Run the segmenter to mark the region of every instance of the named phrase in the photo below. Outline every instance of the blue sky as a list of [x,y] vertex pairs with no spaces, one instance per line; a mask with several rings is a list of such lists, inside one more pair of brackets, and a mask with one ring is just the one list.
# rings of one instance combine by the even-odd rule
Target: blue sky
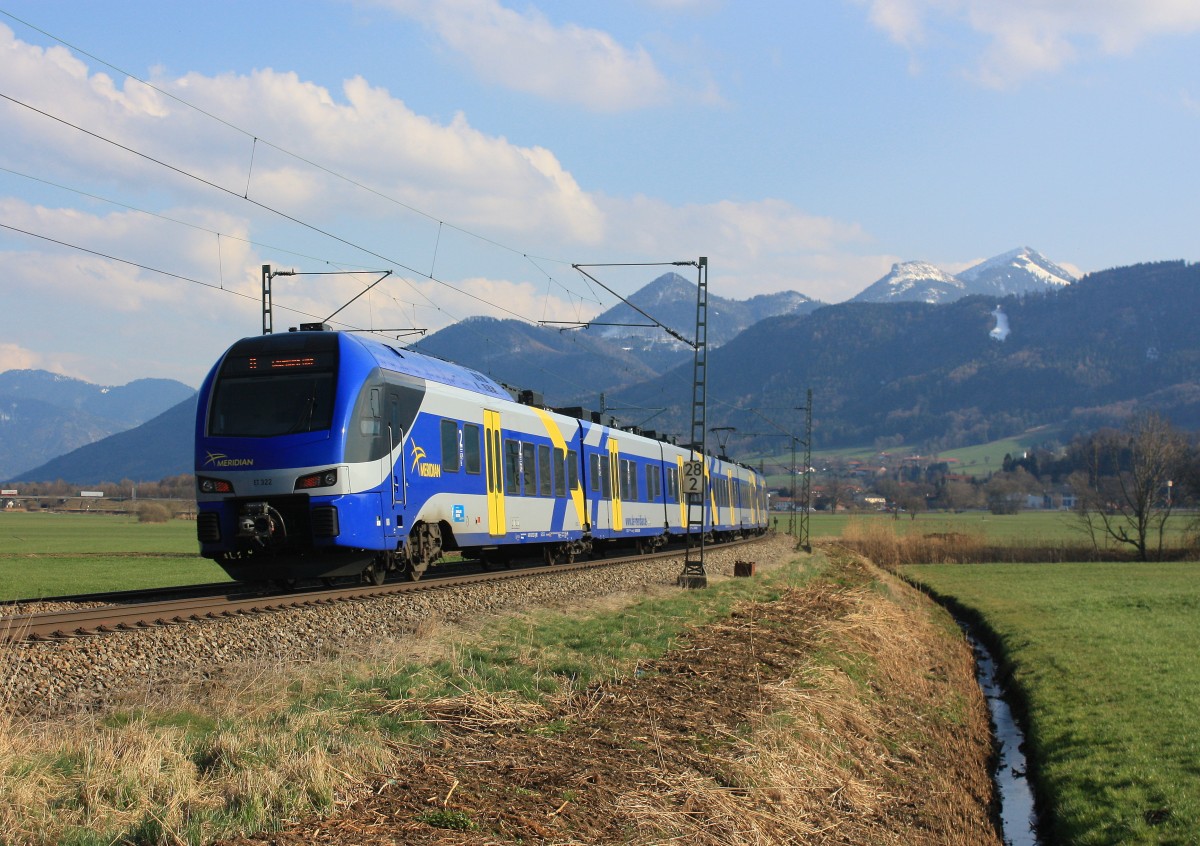
[[[195,384],[229,342],[261,330],[260,265],[315,271],[391,269],[393,274],[337,316],[356,328],[438,328],[474,313],[537,320],[587,319],[614,301],[570,268],[572,262],[658,262],[709,257],[711,292],[736,299],[788,288],[831,303],[852,297],[900,261],[922,259],[952,271],[1024,244],[1082,272],[1143,261],[1197,258],[1200,178],[1200,5],[1193,0],[842,0],[734,3],[730,0],[611,0],[605,3],[420,0],[163,3],[0,0],[0,191],[1,259],[0,369],[42,368],[109,385],[153,375]],[[277,277],[273,287],[276,329],[333,313],[374,276]],[[599,278],[624,295],[650,281],[661,268],[606,269]]]

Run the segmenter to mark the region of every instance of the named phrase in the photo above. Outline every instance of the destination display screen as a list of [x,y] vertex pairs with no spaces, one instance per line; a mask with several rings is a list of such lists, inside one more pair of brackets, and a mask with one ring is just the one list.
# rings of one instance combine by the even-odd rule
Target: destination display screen
[[231,355],[227,357],[222,370],[222,376],[248,376],[277,374],[283,372],[301,372],[310,371],[327,372],[335,369],[336,357],[333,351],[300,354],[256,355]]

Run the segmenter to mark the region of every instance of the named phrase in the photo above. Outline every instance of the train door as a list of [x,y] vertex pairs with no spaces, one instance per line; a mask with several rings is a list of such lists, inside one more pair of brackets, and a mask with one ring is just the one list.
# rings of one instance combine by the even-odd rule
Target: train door
[[[386,538],[394,538],[399,535],[407,492],[403,444],[404,436],[400,398],[391,385],[381,388],[372,388],[370,401],[372,415],[383,418],[387,439],[387,453],[383,456],[389,493],[382,495],[385,512],[383,531]],[[385,394],[381,402],[379,393]],[[386,505],[390,497],[390,508]]]
[[403,446],[405,435],[403,427],[399,392],[393,386],[388,386],[387,401],[387,426],[389,441],[389,456],[399,447],[399,458],[393,464],[390,456],[391,470],[392,501],[397,508],[404,505],[406,501],[407,488]]
[[684,459],[681,454],[676,456],[676,483],[672,494],[678,500],[679,510],[679,527],[686,533],[688,529],[687,496],[683,493],[681,483],[684,477]]
[[608,442],[609,476],[610,480],[612,527],[614,531],[624,531],[620,488],[621,470],[619,462],[618,442],[614,438],[609,438]]
[[484,409],[484,415],[487,498],[489,535],[502,537],[506,532],[504,491],[502,465],[500,412]]

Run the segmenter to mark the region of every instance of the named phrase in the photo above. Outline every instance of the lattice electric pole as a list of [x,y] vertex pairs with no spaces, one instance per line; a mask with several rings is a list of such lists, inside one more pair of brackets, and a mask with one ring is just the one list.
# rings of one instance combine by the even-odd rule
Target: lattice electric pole
[[[803,409],[805,413],[804,464],[802,507],[798,545],[807,552],[811,552],[811,546],[809,529],[811,512],[812,444],[812,391],[810,387],[806,395],[806,404]],[[793,510],[795,507],[795,502],[793,497]]]
[[[707,379],[707,257],[699,257],[698,261],[670,262],[676,266],[694,266],[698,268],[696,330],[694,340],[690,340],[659,321],[614,291],[583,268],[618,266],[611,264],[573,264],[572,266],[673,337],[694,349],[691,439],[689,443],[690,457],[684,464],[682,492],[686,499],[687,525],[687,546],[684,569],[677,582],[682,586],[691,588],[706,587],[707,579],[704,563],[705,530],[709,493],[707,483],[708,478],[706,427],[707,405],[706,397]],[[698,528],[698,543],[692,543],[693,528]],[[645,266],[638,263],[619,266]]]
[[[694,474],[698,455],[701,465],[700,492],[687,492],[687,543],[683,570],[678,579],[679,585],[686,588],[701,588],[707,586],[707,575],[704,563],[706,518],[708,512],[707,457],[707,402],[706,398],[707,376],[707,258],[701,256],[698,263],[696,326],[694,354],[691,439],[689,445],[691,452],[690,468]],[[698,529],[698,543],[692,544],[693,528]]]
[[[775,437],[783,436],[789,439],[791,459],[789,470],[789,480],[790,508],[787,528],[788,534],[797,537],[797,546],[811,553],[811,546],[809,530],[812,500],[811,482],[812,454],[812,389],[806,391],[806,405],[801,407],[777,408],[776,411],[804,411],[804,434],[802,439],[793,429],[786,428],[753,408],[749,410],[776,429],[776,433],[754,432],[747,435],[758,437],[766,436]],[[798,471],[796,449],[798,445],[803,447],[803,469]],[[798,501],[796,489],[796,476],[799,471],[803,474],[801,493]],[[799,528],[797,529],[797,513],[799,513]]]

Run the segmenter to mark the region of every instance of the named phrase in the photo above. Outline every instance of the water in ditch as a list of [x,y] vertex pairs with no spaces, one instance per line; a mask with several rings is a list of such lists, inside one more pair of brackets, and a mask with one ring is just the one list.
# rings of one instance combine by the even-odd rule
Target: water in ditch
[[1039,846],[1033,792],[1026,775],[1027,765],[1023,750],[1024,736],[1003,696],[1004,690],[998,679],[996,662],[988,649],[968,628],[964,628],[975,655],[977,680],[985,696],[990,713],[997,746],[997,761],[993,776],[1000,803],[1002,834],[1005,846]]

